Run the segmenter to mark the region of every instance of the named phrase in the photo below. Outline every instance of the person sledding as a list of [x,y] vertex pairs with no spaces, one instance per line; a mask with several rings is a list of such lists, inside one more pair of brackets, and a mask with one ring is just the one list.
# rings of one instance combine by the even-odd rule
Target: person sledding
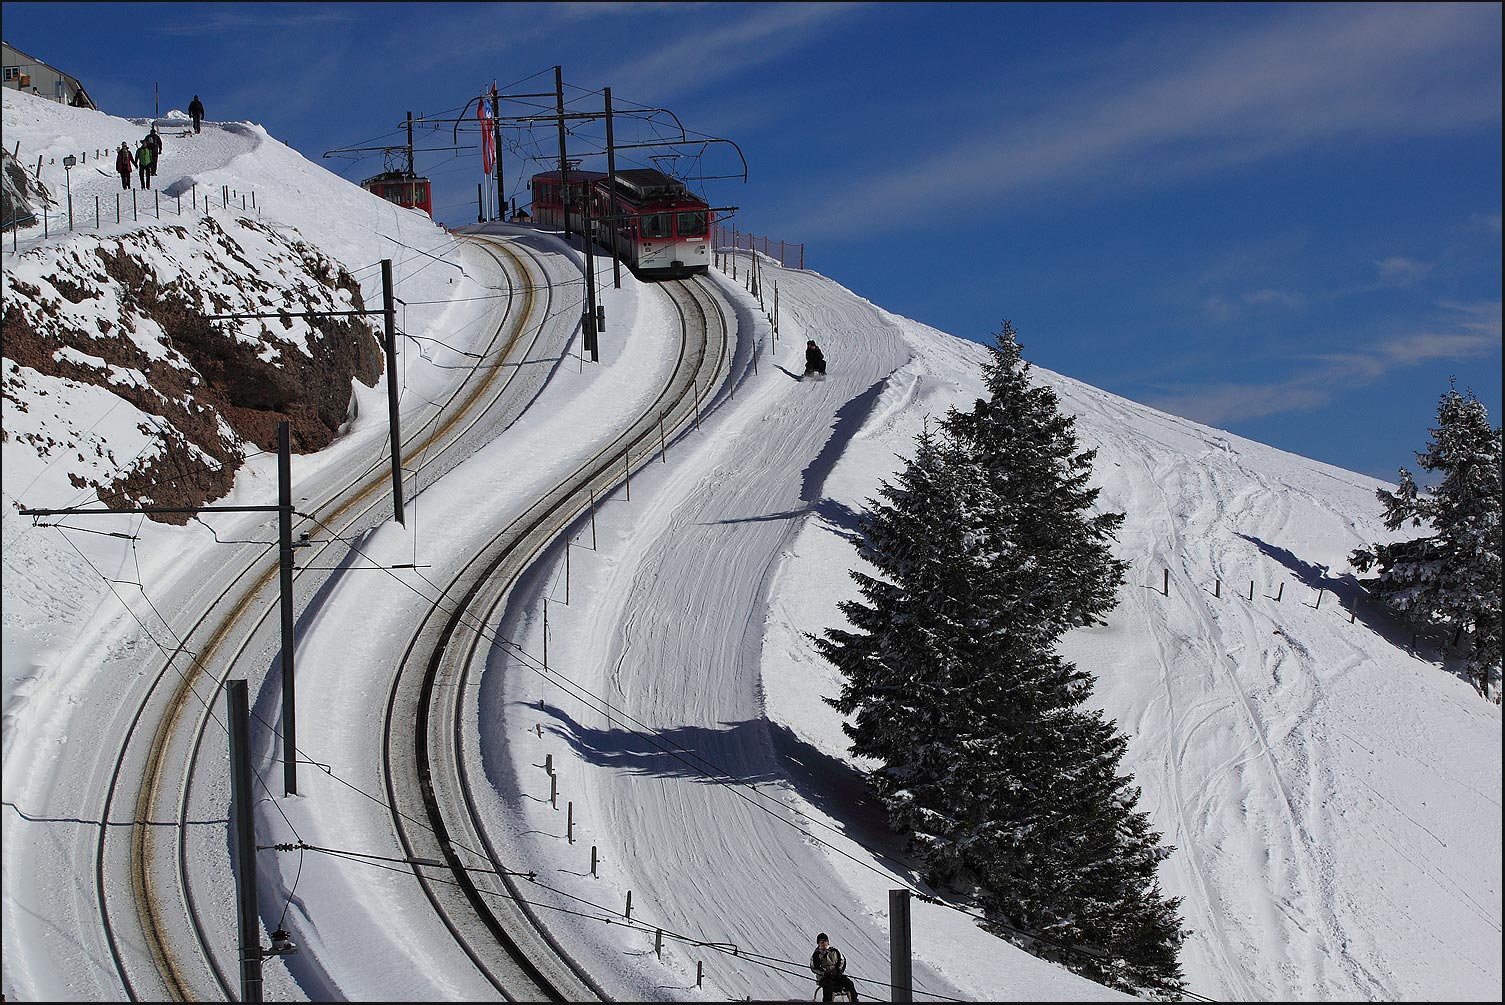
[[807,341],[805,377],[819,376],[822,380],[826,375],[826,362],[822,352],[813,340]]
[[844,994],[848,1001],[856,1002],[858,998],[853,981],[845,976],[846,962],[840,951],[831,945],[825,932],[817,935],[817,944],[810,963],[810,968],[816,977],[823,1002],[833,1002],[835,994]]

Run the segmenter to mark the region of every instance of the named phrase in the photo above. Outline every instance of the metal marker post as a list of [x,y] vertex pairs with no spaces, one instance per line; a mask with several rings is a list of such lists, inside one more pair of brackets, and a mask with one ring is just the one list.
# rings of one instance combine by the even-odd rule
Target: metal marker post
[[71,154],[64,157],[63,162],[65,169],[65,174],[67,190],[67,196],[69,227],[70,232],[74,229],[73,214],[73,206],[71,196],[71,168],[76,165],[77,159]]

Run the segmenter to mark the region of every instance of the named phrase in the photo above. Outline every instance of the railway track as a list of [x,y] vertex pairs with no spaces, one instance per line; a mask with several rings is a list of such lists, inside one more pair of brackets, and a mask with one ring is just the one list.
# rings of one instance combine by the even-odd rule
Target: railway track
[[[190,865],[195,843],[216,847],[222,860],[224,793],[213,791],[217,782],[199,780],[197,771],[207,740],[223,734],[214,699],[231,671],[242,673],[275,634],[267,615],[275,609],[276,545],[241,544],[221,572],[199,582],[194,614],[169,634],[183,641],[144,675],[146,681],[124,727],[125,738],[110,764],[94,851],[94,891],[110,959],[125,997],[132,1000],[231,1000],[236,997],[238,973],[234,938],[226,941],[200,906]],[[526,407],[543,379],[521,365],[477,365],[470,377],[407,431],[403,441],[403,469],[431,481]],[[562,342],[568,333],[551,323],[553,289],[538,258],[525,248],[489,241],[479,247],[520,283],[511,282],[505,313],[479,355],[516,363],[547,338]],[[384,522],[390,490],[378,463],[359,474],[308,488],[297,508],[318,513],[318,523],[344,538]],[[298,572],[299,597],[309,596],[317,572]],[[190,808],[196,801],[216,808],[197,821]],[[315,546],[306,566],[336,543],[331,539]],[[192,937],[174,939],[185,918]],[[129,896],[113,878],[130,875]]]
[[549,934],[547,924],[530,902],[534,892],[498,854],[484,820],[485,792],[479,793],[466,741],[478,715],[472,683],[484,670],[496,644],[482,626],[493,624],[511,589],[533,561],[598,499],[610,492],[633,466],[654,458],[666,433],[698,422],[702,396],[729,370],[731,328],[708,282],[693,280],[660,286],[674,304],[681,321],[680,355],[665,387],[627,426],[498,533],[446,584],[445,595],[459,601],[434,605],[409,641],[392,684],[385,721],[386,780],[394,827],[409,858],[434,863],[414,867],[423,888],[459,943],[502,996],[510,1000],[608,1000],[608,993],[570,960]]

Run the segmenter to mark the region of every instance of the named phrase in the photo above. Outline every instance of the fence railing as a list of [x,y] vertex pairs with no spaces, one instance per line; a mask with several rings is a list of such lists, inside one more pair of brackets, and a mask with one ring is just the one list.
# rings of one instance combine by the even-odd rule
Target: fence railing
[[[770,258],[778,260],[783,267],[804,269],[804,258],[805,244],[772,239],[768,237],[739,232],[736,228],[716,224],[713,233],[713,242],[717,248],[757,251]],[[791,258],[795,264],[791,265]]]
[[[35,197],[44,203],[38,211],[0,222],[0,228],[11,233],[13,253],[18,250],[20,231],[40,227],[40,233],[27,233],[28,240],[45,239],[76,230],[101,229],[106,225],[206,214],[214,209],[237,208],[247,212],[260,212],[255,189],[245,192],[221,184],[217,193],[207,185],[201,194],[198,183],[193,183],[186,189],[170,194],[161,189],[123,188],[113,194],[113,200],[98,194],[82,194],[76,201],[71,193],[66,168],[60,187],[56,178],[43,179],[44,155],[40,155],[34,171],[26,170],[34,179],[37,189]],[[107,160],[112,151],[95,150],[95,162]],[[80,170],[88,161],[89,150],[78,154]],[[19,140],[14,154],[19,165]],[[55,157],[46,163],[55,166],[59,160]],[[188,206],[184,207],[183,195],[188,195]]]

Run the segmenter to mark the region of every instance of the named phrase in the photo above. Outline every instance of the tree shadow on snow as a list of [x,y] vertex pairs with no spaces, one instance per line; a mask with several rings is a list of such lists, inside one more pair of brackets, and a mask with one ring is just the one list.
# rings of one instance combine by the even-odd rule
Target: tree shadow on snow
[[[728,784],[733,780],[755,787],[761,795],[746,794],[764,806],[788,805],[788,799],[776,784],[781,782],[832,819],[833,828],[864,846],[907,865],[902,838],[888,827],[885,810],[868,787],[865,775],[853,766],[814,747],[785,726],[760,718],[728,723],[721,727],[684,726],[647,733],[625,721],[620,728],[587,728],[557,706],[545,706],[557,722],[554,731],[588,762],[632,775]],[[823,826],[800,816],[794,822],[820,839],[829,833]],[[889,862],[909,882],[920,882],[912,869]]]
[[[1241,537],[1253,544],[1263,553],[1291,571],[1304,586],[1330,594],[1343,609],[1333,615],[1364,626],[1394,647],[1404,650],[1414,658],[1439,663],[1445,671],[1465,679],[1462,654],[1452,648],[1450,635],[1445,631],[1423,632],[1377,604],[1351,572],[1335,577],[1327,575],[1327,567],[1305,562],[1288,550],[1268,543],[1256,537],[1240,533]],[[1316,606],[1318,600],[1301,600],[1310,608]]]
[[813,513],[834,532],[850,540],[857,536],[860,513],[844,503],[830,498],[823,498],[814,504],[796,509],[750,517],[730,518],[713,522],[717,524],[733,524],[793,520]]

